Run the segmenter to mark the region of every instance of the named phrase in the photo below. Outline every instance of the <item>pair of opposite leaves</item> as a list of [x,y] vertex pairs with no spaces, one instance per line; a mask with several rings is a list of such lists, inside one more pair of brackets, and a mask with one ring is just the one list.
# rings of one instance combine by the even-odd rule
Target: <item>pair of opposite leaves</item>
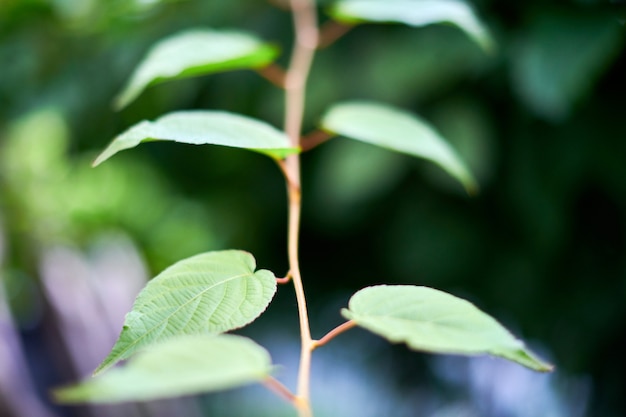
[[[126,317],[122,333],[109,355],[97,369],[95,373],[108,372],[75,386],[56,391],[57,398],[64,402],[114,402],[146,400],[220,390],[263,380],[270,377],[274,369],[268,352],[250,339],[223,333],[251,323],[267,308],[276,291],[276,277],[268,270],[257,270],[253,256],[243,251],[230,250],[201,254],[176,263],[151,280],[137,298],[131,312]],[[434,353],[475,354],[489,354],[505,358],[538,371],[549,371],[551,366],[537,359],[526,347],[495,320],[467,301],[431,288],[405,285],[381,285],[366,288],[353,295],[348,308],[341,311],[345,318],[393,342],[405,342],[412,349]],[[107,370],[119,361],[132,358],[124,367]]]

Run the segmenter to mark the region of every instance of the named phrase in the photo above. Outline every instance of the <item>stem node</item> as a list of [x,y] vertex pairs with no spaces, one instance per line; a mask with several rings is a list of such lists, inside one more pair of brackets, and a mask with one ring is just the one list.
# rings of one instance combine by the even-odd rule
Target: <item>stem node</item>
[[283,278],[276,278],[277,283],[280,284],[286,284],[290,282],[292,278],[292,275],[290,270]]
[[271,64],[267,66],[256,70],[258,74],[259,74],[273,84],[278,87],[284,89],[286,88],[286,74],[284,70],[280,66],[276,64]]

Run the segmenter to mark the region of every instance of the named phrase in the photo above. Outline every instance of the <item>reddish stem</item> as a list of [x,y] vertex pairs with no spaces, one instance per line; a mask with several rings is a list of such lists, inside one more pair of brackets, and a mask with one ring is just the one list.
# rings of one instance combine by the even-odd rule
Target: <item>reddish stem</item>
[[334,137],[334,135],[322,130],[316,130],[309,133],[301,139],[301,148],[303,152],[308,151],[312,149],[329,140]]
[[322,49],[327,47],[331,45],[335,42],[342,37],[354,27],[354,26],[340,23],[333,20],[327,20],[320,29],[320,36],[318,45],[318,49]]
[[286,88],[285,87],[286,74],[283,68],[276,64],[272,63],[265,67],[255,70],[262,76],[276,86],[282,89]]
[[346,322],[332,330],[328,333],[322,338],[318,340],[313,342],[312,349],[315,349],[322,346],[326,344],[339,335],[357,326],[357,325],[354,321],[350,320],[350,321]]
[[286,284],[290,282],[292,278],[291,271],[289,271],[284,278],[276,278],[276,282],[279,284]]
[[279,381],[272,377],[267,377],[262,383],[269,389],[292,404],[296,404],[298,399],[292,392]]

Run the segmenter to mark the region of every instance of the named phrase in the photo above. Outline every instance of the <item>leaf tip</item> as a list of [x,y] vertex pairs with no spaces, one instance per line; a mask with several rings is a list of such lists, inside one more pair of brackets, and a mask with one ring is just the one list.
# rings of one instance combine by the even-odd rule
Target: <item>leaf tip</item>
[[122,110],[125,106],[125,104],[121,99],[120,97],[117,97],[112,101],[111,106],[112,110],[118,112]]
[[555,367],[554,365],[543,361],[537,358],[533,357],[531,357],[533,361],[532,362],[531,364],[525,365],[525,364],[521,362],[516,362],[518,363],[537,372],[546,373],[550,373],[554,371]]
[[91,377],[96,377],[100,375],[111,367],[113,364],[108,361],[108,356],[103,362],[99,364],[97,368],[92,372]]
[[85,389],[82,383],[77,384],[73,384],[54,388],[49,391],[48,395],[52,402],[58,404],[76,404],[88,401],[85,395]]
[[530,354],[530,352],[527,352],[527,354],[533,362],[534,367],[533,365],[532,369],[538,372],[547,373],[553,372],[556,366],[552,364],[544,361],[540,359],[533,354]]
[[64,403],[68,402],[68,397],[66,393],[67,388],[57,388],[50,391],[49,392],[49,397],[52,401],[54,403],[61,404],[59,403]]
[[108,159],[111,156],[107,150],[105,150],[96,157],[93,161],[91,165],[92,168],[94,168],[98,166]]
[[476,181],[472,180],[471,181],[467,181],[464,185],[466,191],[469,197],[475,197],[479,195],[480,193],[480,187],[477,183]]
[[133,87],[133,78],[115,95],[112,101],[111,106],[114,111],[120,111],[126,107],[132,102],[143,92],[144,88],[138,90]]

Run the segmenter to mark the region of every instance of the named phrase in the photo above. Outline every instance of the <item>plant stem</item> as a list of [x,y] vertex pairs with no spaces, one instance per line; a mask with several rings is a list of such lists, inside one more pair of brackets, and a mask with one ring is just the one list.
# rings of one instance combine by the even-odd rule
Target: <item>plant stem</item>
[[257,72],[266,79],[276,86],[280,88],[284,88],[285,84],[285,72],[281,67],[276,64],[271,64],[267,66],[259,69],[258,68]]
[[328,47],[351,30],[353,27],[352,25],[342,24],[337,22],[333,20],[328,20],[322,27],[320,30],[320,36],[318,48],[321,49]]
[[[305,102],[306,84],[313,59],[318,40],[317,13],[314,0],[290,0],[295,30],[295,40],[292,54],[285,80],[285,132],[289,137],[293,146],[299,146]],[[300,417],[312,417],[309,389],[312,343],[305,295],[299,266],[298,247],[300,225],[301,199],[300,160],[298,155],[291,155],[286,159],[285,170],[287,181],[289,204],[288,243],[288,255],[291,274],[294,285],[299,314],[301,338],[301,352],[296,399],[295,403]]]
[[280,382],[273,377],[269,377],[264,381],[264,385],[269,389],[274,392],[281,397],[290,402],[294,403],[297,401],[294,395]]
[[284,278],[276,278],[277,284],[286,284],[290,282],[292,278],[291,271],[289,271]]
[[308,151],[329,140],[333,138],[336,135],[328,133],[322,130],[316,130],[304,136],[301,140],[301,147],[303,152]]
[[338,326],[332,330],[328,333],[322,338],[313,342],[312,348],[315,349],[319,347],[323,346],[329,342],[337,336],[357,326],[357,325],[354,321],[350,320],[350,321],[344,323]]

